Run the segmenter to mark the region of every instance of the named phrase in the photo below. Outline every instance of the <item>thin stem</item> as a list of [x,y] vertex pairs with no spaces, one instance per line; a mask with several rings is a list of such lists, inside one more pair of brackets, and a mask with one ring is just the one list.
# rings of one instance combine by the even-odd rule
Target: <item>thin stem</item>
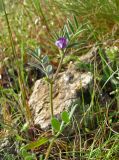
[[54,143],[57,138],[61,133],[63,129],[64,125],[64,122],[62,122],[60,131],[53,137],[47,150],[47,152],[44,160],[48,160],[52,147]]
[[[49,82],[49,92],[50,104],[50,108],[51,116],[51,120],[54,116],[53,107],[53,82]],[[52,127],[52,135],[54,135],[54,131]]]
[[[53,83],[57,77],[58,74],[61,68],[64,57],[64,52],[60,50],[61,59],[60,60],[58,67],[54,76],[53,81],[50,81],[49,84],[49,90],[50,104],[51,118],[51,120],[54,116],[53,109]],[[52,129],[52,135],[54,135],[54,132],[55,134],[53,127]]]
[[59,72],[62,66],[63,60],[65,55],[66,54],[62,52],[64,51],[60,50],[60,52],[61,58],[57,69],[55,74],[53,78],[53,81],[55,81],[55,79],[56,79]]
[[53,83],[51,82],[49,82],[49,92],[50,96],[49,94],[50,98],[50,107],[51,113],[51,117],[52,119],[54,115],[53,112]]
[[54,137],[51,141],[49,146],[44,160],[48,160],[51,150],[52,147],[56,139],[56,137]]

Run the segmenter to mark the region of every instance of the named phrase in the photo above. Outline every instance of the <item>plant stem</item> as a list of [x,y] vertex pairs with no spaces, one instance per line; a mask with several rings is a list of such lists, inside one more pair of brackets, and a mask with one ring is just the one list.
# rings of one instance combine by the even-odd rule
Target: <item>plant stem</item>
[[49,146],[44,160],[48,160],[51,150],[52,147],[56,139],[56,137],[54,137],[51,141]]
[[44,160],[48,160],[52,147],[54,143],[57,138],[61,133],[63,129],[64,125],[64,122],[62,122],[60,131],[53,137],[47,150],[46,155]]
[[65,54],[61,49],[60,52],[61,58],[57,69],[55,74],[53,78],[53,81],[55,81],[55,79],[56,79],[59,72],[62,66],[63,61]]
[[[65,128],[66,127],[70,124],[68,123],[66,124],[63,120],[60,126],[60,130],[57,132],[56,136],[55,134],[51,141],[46,153],[45,159],[43,160],[48,160],[52,147],[55,141],[58,137],[63,131]],[[70,121],[72,117],[75,110],[77,106],[77,103],[73,108],[70,113],[69,117]]]
[[[51,116],[51,120],[54,116],[53,107],[53,82],[49,82],[49,92],[50,104],[50,108]],[[52,135],[54,135],[54,131],[52,127]]]
[[49,83],[50,97],[50,105],[51,113],[51,117],[52,119],[54,115],[53,112],[53,83],[51,83],[53,82]]
[[[50,80],[49,85],[49,90],[50,104],[51,118],[51,120],[54,116],[53,107],[53,83],[57,77],[58,74],[61,68],[64,57],[64,55],[63,51],[60,51],[61,58],[57,69],[52,82],[52,80]],[[52,127],[52,135],[54,135],[54,131]]]

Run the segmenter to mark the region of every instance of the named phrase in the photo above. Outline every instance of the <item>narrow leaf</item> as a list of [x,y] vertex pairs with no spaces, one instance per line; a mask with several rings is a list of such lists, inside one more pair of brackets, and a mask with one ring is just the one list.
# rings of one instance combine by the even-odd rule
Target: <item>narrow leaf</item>
[[27,131],[29,127],[29,124],[27,123],[25,123],[22,128],[21,131],[22,132],[23,131]]
[[67,46],[67,48],[70,48],[74,47],[79,46],[79,43],[77,42],[73,43],[72,43]]
[[68,24],[70,29],[73,34],[75,33],[74,28],[70,20],[68,20]]
[[72,108],[70,112],[69,119],[71,119],[75,111],[77,106],[78,106],[78,104],[74,104],[76,105],[72,106]]
[[16,137],[16,141],[25,141],[27,140],[23,138],[17,134]]
[[48,142],[48,139],[43,137],[34,142],[32,142],[24,146],[23,145],[23,149],[27,149],[26,150],[30,149],[34,149],[41,146],[42,145]]
[[57,40],[59,37],[59,35],[55,32],[53,32],[53,36],[54,40]]
[[86,29],[81,29],[83,30],[79,30],[73,35],[72,40],[75,40],[80,34],[80,33],[84,31]]
[[76,17],[75,14],[73,18],[74,18],[75,25],[78,30],[79,25]]
[[66,37],[69,41],[70,39],[70,35],[67,25],[65,25],[64,28],[65,36],[63,37]]

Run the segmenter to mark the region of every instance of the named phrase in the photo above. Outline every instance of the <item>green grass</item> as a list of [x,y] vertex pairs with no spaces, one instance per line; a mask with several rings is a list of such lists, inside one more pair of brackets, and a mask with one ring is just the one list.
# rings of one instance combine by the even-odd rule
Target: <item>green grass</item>
[[[80,71],[91,71],[94,76],[94,81],[92,86],[90,86],[89,95],[91,100],[87,100],[84,94],[81,95],[82,98],[80,103],[82,118],[79,125],[75,118],[73,120],[76,129],[73,135],[66,137],[58,137],[50,153],[50,159],[68,159],[95,160],[117,160],[119,156],[119,85],[119,44],[118,40],[119,36],[118,32],[119,16],[119,4],[118,0],[68,0],[64,1],[60,0],[40,0],[27,0],[23,1],[13,0],[4,0],[5,6],[2,6],[2,0],[0,0],[0,27],[2,32],[0,32],[0,75],[2,75],[2,79],[0,79],[0,111],[2,115],[0,113],[0,141],[7,137],[18,151],[14,153],[10,146],[4,147],[4,149],[0,151],[0,156],[4,160],[15,160],[28,158],[42,160],[46,153],[48,146],[46,139],[51,139],[51,135],[50,131],[46,132],[41,131],[38,127],[33,125],[30,109],[28,105],[28,101],[29,97],[32,92],[32,87],[34,83],[41,75],[36,69],[28,69],[28,63],[31,59],[27,54],[27,50],[30,49],[34,50],[39,46],[43,55],[48,54],[51,60],[58,62],[57,49],[54,44],[54,35],[60,31],[66,23],[69,18],[72,22],[74,16],[76,16],[78,23],[86,29],[78,38],[78,43],[73,50],[69,50],[69,56],[66,57],[65,66],[70,60],[77,61],[77,66]],[[94,45],[98,47],[98,52],[91,64],[79,62],[80,56],[88,52]],[[24,150],[20,149],[25,145],[31,146],[30,150]],[[35,145],[39,145],[39,148],[31,149],[34,141],[36,141]],[[43,137],[42,142],[37,140]]]

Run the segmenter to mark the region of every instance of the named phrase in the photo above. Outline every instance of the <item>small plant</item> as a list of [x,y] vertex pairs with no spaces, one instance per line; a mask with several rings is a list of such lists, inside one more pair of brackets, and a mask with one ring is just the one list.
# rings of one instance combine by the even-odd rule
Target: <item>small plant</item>
[[45,56],[41,55],[41,53],[40,48],[37,48],[34,52],[30,50],[28,53],[29,54],[34,58],[36,59],[37,63],[29,63],[30,65],[39,69],[45,74],[45,78],[44,78],[47,83],[48,83],[49,87],[49,97],[50,105],[51,115],[51,119],[55,118],[54,117],[53,104],[53,85],[55,81],[57,78],[58,73],[59,73],[62,66],[65,55],[69,49],[77,44],[76,41],[81,32],[85,30],[80,26],[79,25],[77,21],[76,17],[74,17],[74,23],[72,23],[69,19],[67,22],[67,26],[66,24],[60,32],[59,35],[57,34],[54,35],[55,45],[58,47],[60,60],[57,68],[55,74],[53,74],[53,68],[51,64],[50,63],[49,57],[46,54]]
[[[36,59],[37,63],[37,64],[30,63],[31,66],[36,67],[42,71],[45,75],[45,81],[48,83],[49,87],[49,100],[50,104],[51,116],[52,135],[54,135],[53,139],[51,141],[46,154],[45,160],[47,160],[49,156],[51,148],[54,143],[54,142],[58,136],[62,133],[63,129],[69,124],[70,120],[75,109],[75,106],[73,109],[70,114],[69,116],[68,113],[69,112],[64,111],[62,114],[62,121],[61,125],[60,122],[54,117],[53,102],[53,85],[55,82],[62,66],[65,55],[68,49],[74,46],[75,46],[76,42],[75,42],[79,35],[83,30],[81,26],[79,26],[77,21],[75,16],[74,18],[74,23],[73,25],[69,19],[67,22],[68,24],[64,26],[59,35],[57,34],[55,35],[57,39],[55,41],[55,45],[58,47],[60,60],[57,68],[55,74],[53,74],[53,68],[51,64],[50,63],[49,58],[47,55],[43,56],[42,57],[41,52],[39,48],[36,49],[35,52],[31,52],[30,50],[29,54]],[[55,133],[55,132],[57,132],[56,136]]]
[[[119,46],[118,42],[119,36],[118,32],[119,30],[119,0],[61,0],[24,0],[20,1],[16,0],[0,0],[0,25],[1,29],[0,36],[0,117],[0,159],[7,160],[25,160],[72,159],[88,159],[117,160],[119,156],[119,71]],[[83,73],[92,72],[93,76],[93,80],[88,90],[81,89],[81,94],[77,93],[80,98],[80,102],[79,104],[80,110],[76,113],[75,109],[76,105],[70,107],[72,111],[64,111],[56,118],[54,109],[55,107],[53,101],[55,86],[57,82],[60,70],[65,68],[70,61],[74,61],[77,72]],[[51,108],[51,128],[53,132],[41,130],[39,125],[33,123],[30,106],[28,105],[29,97],[31,90],[31,84],[42,75],[44,75],[43,79],[49,87],[49,108]],[[37,68],[27,69],[28,57],[26,54],[26,48],[33,48],[28,51],[35,61],[31,61],[30,65]],[[82,61],[79,57],[91,52],[93,56],[90,61]],[[70,129],[68,125],[72,122],[74,126],[74,134],[63,137]],[[69,116],[75,112],[76,116],[71,120],[71,116]],[[38,70],[42,71],[44,74],[38,73]],[[78,123],[77,118],[81,118]]]

